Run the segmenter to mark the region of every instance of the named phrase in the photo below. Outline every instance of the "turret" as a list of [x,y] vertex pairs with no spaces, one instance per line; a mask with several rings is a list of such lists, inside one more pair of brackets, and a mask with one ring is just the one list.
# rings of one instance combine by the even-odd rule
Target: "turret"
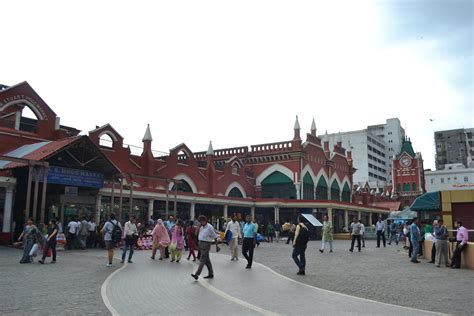
[[301,140],[300,133],[300,127],[298,119],[298,116],[296,116],[296,120],[294,126],[294,136],[293,140]]
[[311,135],[316,137],[317,130],[316,128],[316,124],[314,119],[313,117],[311,128]]

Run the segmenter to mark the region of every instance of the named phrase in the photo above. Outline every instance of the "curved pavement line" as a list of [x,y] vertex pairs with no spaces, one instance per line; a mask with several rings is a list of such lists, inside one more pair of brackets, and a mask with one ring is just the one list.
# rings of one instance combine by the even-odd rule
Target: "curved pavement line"
[[[104,303],[107,308],[111,313],[114,316],[118,316],[120,315],[111,304],[109,298],[108,300],[107,291],[107,287],[111,279],[119,272],[127,267],[128,263],[129,262],[125,262],[122,267],[119,268],[109,275],[103,283],[101,287],[101,296]],[[118,258],[113,257],[116,259]]]
[[382,304],[388,306],[406,309],[416,312],[430,313],[436,315],[444,315],[448,316],[451,314],[447,314],[443,313],[409,307],[382,302],[350,295],[329,290],[310,285],[293,279],[283,275],[275,271],[269,267],[257,262],[253,263],[256,264],[266,269],[272,273],[282,278],[303,286],[333,294],[342,296],[355,299],[364,301],[377,304]]
[[267,316],[278,316],[281,314],[278,314],[247,302],[239,299],[228,294],[218,289],[206,282],[199,282],[200,285],[215,294],[231,302],[242,306]]

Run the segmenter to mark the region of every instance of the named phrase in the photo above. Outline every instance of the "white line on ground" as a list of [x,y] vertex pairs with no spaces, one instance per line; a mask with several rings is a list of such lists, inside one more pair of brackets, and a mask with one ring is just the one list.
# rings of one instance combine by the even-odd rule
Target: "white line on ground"
[[[108,300],[107,291],[107,287],[111,279],[119,272],[127,267],[128,263],[126,262],[125,262],[122,267],[118,269],[108,276],[104,282],[101,287],[101,296],[104,303],[107,308],[111,313],[114,316],[118,316],[120,315],[114,308],[111,304],[109,298]],[[120,260],[122,260],[117,258],[113,257],[116,259]]]

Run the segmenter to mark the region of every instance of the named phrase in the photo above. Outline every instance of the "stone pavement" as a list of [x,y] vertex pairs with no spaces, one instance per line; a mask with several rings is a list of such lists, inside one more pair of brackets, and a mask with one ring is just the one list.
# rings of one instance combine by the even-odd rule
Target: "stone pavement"
[[0,247],[0,315],[77,315],[94,314],[99,315],[110,314],[103,302],[100,295],[100,289],[102,284],[107,277],[116,268],[106,268],[105,263],[105,250],[83,251],[74,251],[68,252],[58,251],[57,264],[49,264],[50,257],[43,266],[36,262],[29,264],[18,264],[22,255],[22,250],[4,247]]
[[[257,248],[254,256],[255,260],[288,277],[316,287],[359,297],[392,304],[457,315],[474,315],[474,271],[463,269],[437,268],[423,259],[418,259],[422,262],[418,264],[410,263],[406,252],[401,244],[377,248],[374,240],[366,241],[366,246],[361,253],[348,251],[351,241],[341,241],[334,241],[334,253],[326,251],[322,255],[318,250],[320,246],[320,241],[311,241],[306,252],[307,265],[306,270],[306,276],[301,277],[294,274],[297,270],[291,258],[291,246],[281,242],[271,244],[263,243]],[[225,247],[221,253],[229,253]]]
[[[171,314],[182,315],[190,314],[197,315],[223,314],[230,315],[298,315],[319,314],[342,315],[429,315],[433,313],[366,300],[315,288],[292,280],[277,274],[261,264],[255,264],[251,270],[245,270],[245,261],[231,262],[230,257],[219,254],[211,254],[215,272],[215,279],[195,281],[190,275],[197,265],[185,260],[178,264],[166,261],[153,261],[149,259],[149,253],[138,252],[134,262],[121,269],[108,280],[106,295],[113,312],[122,315],[147,315],[158,314],[167,315]],[[205,268],[203,275],[207,273]]]

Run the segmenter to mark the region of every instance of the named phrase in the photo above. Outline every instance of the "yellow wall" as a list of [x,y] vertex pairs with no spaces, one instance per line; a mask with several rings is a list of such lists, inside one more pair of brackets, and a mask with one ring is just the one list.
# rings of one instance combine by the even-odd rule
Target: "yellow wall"
[[450,191],[441,191],[441,209],[443,213],[443,217],[444,223],[447,227],[453,227],[454,224],[452,218],[452,203],[459,203],[474,202],[474,190],[454,190]]

